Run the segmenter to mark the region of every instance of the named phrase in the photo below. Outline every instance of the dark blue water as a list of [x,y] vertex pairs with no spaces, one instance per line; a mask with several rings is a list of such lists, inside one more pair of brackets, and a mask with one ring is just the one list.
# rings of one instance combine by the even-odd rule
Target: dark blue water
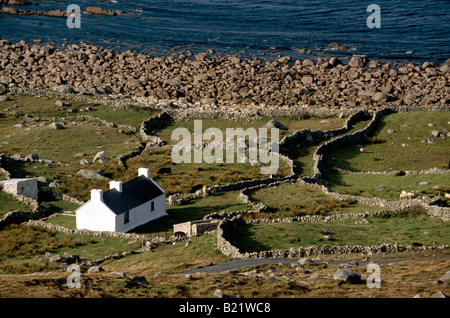
[[[320,55],[344,57],[356,54],[366,55],[370,58],[383,60],[434,61],[441,62],[450,57],[450,0],[421,1],[417,0],[387,0],[356,1],[336,0],[326,1],[304,0],[288,0],[280,1],[258,0],[249,1],[239,0],[144,0],[140,1],[120,0],[110,2],[75,0],[58,2],[41,2],[39,6],[16,7],[22,9],[47,10],[57,8],[66,9],[68,4],[75,3],[83,8],[89,5],[98,6],[108,9],[119,9],[127,12],[127,16],[103,16],[81,15],[81,29],[67,29],[65,18],[0,15],[0,36],[13,41],[41,39],[43,43],[50,42],[60,46],[65,40],[70,44],[81,40],[107,48],[137,50],[156,56],[168,55],[175,51],[189,49],[195,53],[212,49],[217,53],[265,56],[269,58],[287,54],[295,58],[305,58],[311,56],[298,54],[297,49],[304,48],[312,50],[314,56]],[[381,29],[371,29],[367,27],[367,6],[374,3],[381,7]],[[355,46],[350,51],[334,51],[328,45],[333,42]],[[414,54],[404,54],[413,49]]]

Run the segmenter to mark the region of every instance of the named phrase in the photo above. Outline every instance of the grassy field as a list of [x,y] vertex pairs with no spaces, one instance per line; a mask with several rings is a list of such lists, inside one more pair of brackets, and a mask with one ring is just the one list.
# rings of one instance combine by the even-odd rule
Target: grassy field
[[0,218],[10,211],[18,210],[29,211],[33,210],[33,208],[27,204],[16,199],[10,195],[5,193],[2,191],[0,191]]
[[[138,129],[143,121],[148,118],[157,114],[157,111],[146,109],[136,109],[114,108],[109,106],[97,105],[90,103],[83,103],[83,102],[50,98],[37,98],[32,96],[22,95],[10,95],[10,100],[2,103],[2,108],[5,109],[18,105],[20,106],[10,110],[30,115],[36,118],[40,117],[44,118],[63,117],[81,115],[87,115],[92,116],[120,125],[130,125]],[[64,105],[63,107],[56,105],[56,101],[62,101]],[[83,111],[89,106],[91,111]]]
[[[298,222],[269,224],[251,224],[240,227],[233,232],[229,240],[243,252],[250,252],[277,249],[288,249],[292,247],[305,247],[324,244],[335,245],[377,245],[383,243],[393,243],[397,242],[402,245],[431,245],[436,244],[441,245],[450,243],[450,226],[447,222],[424,215],[416,216],[394,216],[389,218],[377,217],[368,217],[369,224],[353,224],[355,220],[338,221],[330,223],[302,223]],[[331,235],[332,240],[325,239],[323,228]]]
[[317,215],[327,215],[337,213],[358,213],[383,209],[380,207],[357,204],[351,201],[341,202],[328,196],[321,191],[307,186],[300,183],[288,183],[282,184],[276,187],[266,188],[256,191],[251,195],[254,200],[263,203],[274,211],[267,215],[271,218],[299,216],[308,214]]
[[62,255],[66,253],[70,255],[75,254],[80,256],[80,258],[91,260],[96,260],[112,253],[119,253],[140,247],[141,243],[128,239],[104,237],[98,237],[79,234],[66,234],[59,232],[39,228],[24,226],[12,225],[0,231],[0,270],[5,273],[35,272],[45,269],[49,264],[38,260],[37,256],[43,256],[47,252]]
[[[364,147],[366,151],[362,154],[360,151],[361,145],[345,147],[334,150],[325,157],[329,166],[336,166],[347,170],[358,171],[376,171],[409,170],[419,171],[435,167],[448,169],[450,158],[450,138],[434,137],[431,132],[435,130],[445,135],[450,128],[450,112],[411,112],[409,113],[397,113],[388,115],[383,118],[375,134]],[[429,138],[434,138],[436,144],[431,144],[425,141]],[[431,128],[428,124],[434,124]]]
[[[306,265],[293,267],[286,263],[252,266],[219,274],[196,274],[189,276],[181,274],[188,270],[228,260],[224,256],[213,249],[215,242],[215,234],[192,239],[192,244],[186,246],[183,242],[172,245],[162,245],[151,252],[131,255],[121,259],[108,261],[101,264],[106,272],[92,273],[81,272],[81,289],[67,289],[67,273],[55,271],[44,273],[14,274],[0,274],[0,297],[9,297],[32,298],[36,297],[49,298],[61,297],[82,298],[114,297],[125,298],[214,298],[214,292],[217,288],[223,291],[225,298],[347,298],[366,298],[373,296],[380,298],[411,298],[419,293],[423,298],[427,298],[439,291],[450,294],[449,286],[435,283],[445,274],[450,265],[450,260],[410,261],[380,265],[382,282],[380,288],[371,289],[367,287],[366,280],[369,274],[364,265],[352,265],[350,268],[361,273],[361,284],[338,284],[332,278],[337,269],[343,266],[321,263],[310,263]],[[127,278],[132,275],[145,275],[148,283],[144,285],[134,283]],[[128,277],[113,276],[113,272],[125,272]],[[439,257],[438,253],[434,253],[434,257]],[[410,255],[415,258],[422,255]],[[256,275],[248,275],[249,272]]]
[[[440,194],[442,197],[444,193],[450,192],[450,178],[448,174],[433,174],[411,175],[367,175],[335,171],[329,175],[327,180],[326,185],[331,191],[339,192],[345,194],[360,195],[368,197],[377,197],[389,200],[398,200],[400,195],[403,190],[408,191],[415,191],[416,196],[424,196],[433,197]],[[423,182],[428,182],[428,184],[419,184]],[[442,199],[445,200],[444,196]]]

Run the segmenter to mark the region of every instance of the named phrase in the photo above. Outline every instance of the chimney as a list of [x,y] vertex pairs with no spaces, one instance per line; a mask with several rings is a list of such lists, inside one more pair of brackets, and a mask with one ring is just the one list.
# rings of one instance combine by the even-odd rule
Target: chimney
[[139,168],[138,171],[138,176],[143,176],[147,178],[150,178],[150,169],[146,168]]
[[122,182],[120,181],[111,181],[109,182],[110,188],[110,190],[115,189],[119,192],[122,192]]
[[92,189],[91,192],[91,200],[96,201],[103,201],[103,190],[96,189]]

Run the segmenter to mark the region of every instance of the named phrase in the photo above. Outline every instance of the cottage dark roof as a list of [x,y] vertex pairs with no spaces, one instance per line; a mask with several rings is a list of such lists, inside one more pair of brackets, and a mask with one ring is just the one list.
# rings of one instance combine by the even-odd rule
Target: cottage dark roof
[[128,182],[127,182],[122,185],[122,193],[115,189],[107,190],[103,195],[103,202],[117,215],[139,206],[165,193],[157,186],[155,182],[143,176],[140,176]]

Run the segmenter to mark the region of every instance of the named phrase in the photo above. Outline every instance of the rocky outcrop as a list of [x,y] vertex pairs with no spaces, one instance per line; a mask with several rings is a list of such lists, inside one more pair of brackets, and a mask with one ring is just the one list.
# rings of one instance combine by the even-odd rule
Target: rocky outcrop
[[[429,66],[424,70],[412,64],[407,64],[396,67],[385,65],[375,68],[367,68],[355,59],[347,65],[332,62],[333,58],[322,58],[316,62],[292,61],[285,59],[266,61],[257,58],[243,59],[237,56],[226,56],[202,53],[195,55],[183,52],[167,57],[152,57],[142,53],[120,52],[85,43],[69,45],[63,50],[50,46],[30,45],[22,41],[14,44],[6,40],[0,40],[0,58],[1,64],[0,81],[5,81],[23,87],[51,88],[63,84],[68,85],[85,92],[94,89],[109,94],[143,97],[149,105],[161,101],[172,102],[173,111],[184,110],[187,116],[197,116],[195,112],[186,111],[181,105],[195,105],[213,113],[222,108],[235,111],[244,111],[248,108],[289,110],[293,108],[304,109],[326,109],[334,111],[358,108],[378,108],[387,106],[418,105],[431,105],[446,106],[450,105],[448,81],[448,64]],[[3,7],[0,12],[20,14],[15,9]],[[66,16],[68,12],[60,10],[50,13],[55,16]]]

